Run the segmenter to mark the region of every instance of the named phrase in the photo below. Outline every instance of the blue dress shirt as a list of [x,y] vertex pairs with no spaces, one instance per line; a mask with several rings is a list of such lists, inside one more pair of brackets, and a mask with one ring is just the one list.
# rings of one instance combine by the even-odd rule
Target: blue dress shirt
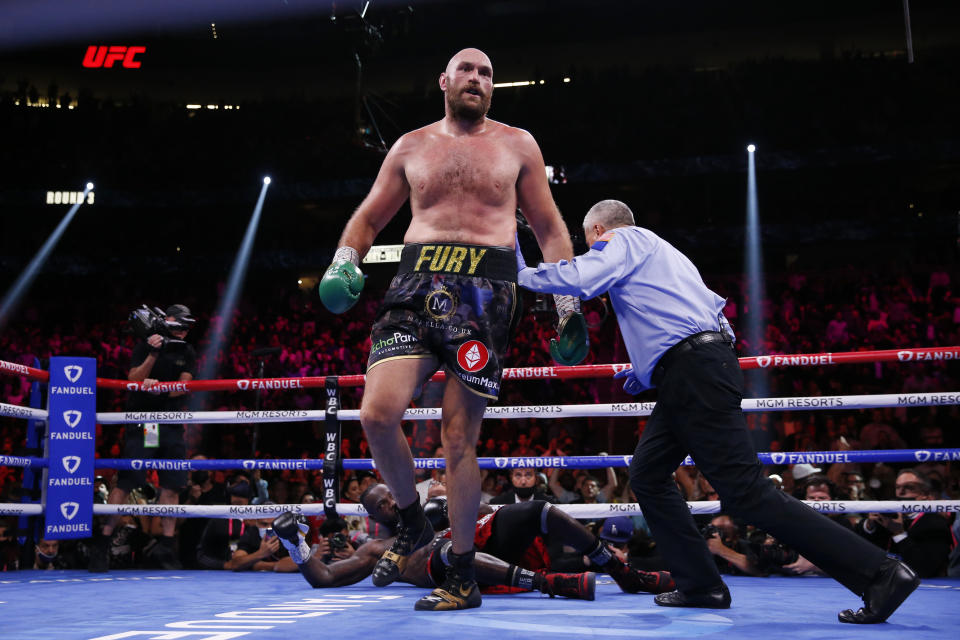
[[668,349],[686,337],[700,332],[726,330],[732,336],[733,332],[722,313],[726,301],[706,287],[697,269],[689,259],[669,243],[647,229],[634,226],[625,226],[608,231],[583,255],[574,258],[572,262],[542,263],[536,268],[520,268],[517,281],[522,287],[535,291],[579,296],[587,300],[608,291],[637,380],[647,389],[651,386],[650,379],[657,362]]

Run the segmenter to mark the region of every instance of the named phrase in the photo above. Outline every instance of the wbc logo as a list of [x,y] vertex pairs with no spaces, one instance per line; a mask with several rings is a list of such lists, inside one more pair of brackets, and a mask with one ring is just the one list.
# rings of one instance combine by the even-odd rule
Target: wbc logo
[[77,456],[66,456],[62,458],[62,463],[64,468],[67,472],[71,474],[75,473],[79,466],[81,462],[81,458]]
[[83,369],[81,366],[73,365],[69,365],[64,367],[64,373],[67,378],[71,383],[75,383],[80,377],[82,375]]
[[74,428],[78,425],[82,417],[82,412],[75,410],[68,410],[63,412],[63,418],[65,422],[69,427]]
[[66,520],[72,520],[76,515],[79,509],[79,504],[76,502],[65,502],[60,505],[60,509],[61,513]]

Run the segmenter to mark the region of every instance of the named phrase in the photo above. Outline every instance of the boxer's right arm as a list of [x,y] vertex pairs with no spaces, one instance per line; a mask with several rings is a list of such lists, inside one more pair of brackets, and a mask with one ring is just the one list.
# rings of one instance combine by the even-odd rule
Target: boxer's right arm
[[377,561],[386,547],[381,541],[375,540],[362,545],[352,556],[347,559],[327,565],[316,555],[310,558],[307,563],[299,565],[300,571],[309,584],[315,588],[346,586],[356,583],[370,576]]
[[412,145],[409,135],[405,135],[396,142],[386,156],[374,184],[369,193],[351,217],[344,229],[337,247],[350,247],[357,251],[361,260],[369,250],[378,234],[394,216],[409,196],[410,188],[405,176],[404,163]]
[[404,142],[404,137],[397,142],[387,155],[371,191],[350,218],[341,236],[333,262],[328,268],[319,285],[319,294],[322,302],[332,313],[343,313],[355,304],[363,288],[364,277],[358,266],[372,245],[376,236],[395,214],[409,195],[409,186],[406,180],[403,165],[404,149],[410,146]]

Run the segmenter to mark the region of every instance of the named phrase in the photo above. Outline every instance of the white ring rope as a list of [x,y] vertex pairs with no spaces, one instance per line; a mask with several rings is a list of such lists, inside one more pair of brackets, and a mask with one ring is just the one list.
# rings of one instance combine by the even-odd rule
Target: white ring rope
[[[237,505],[133,505],[93,504],[93,515],[165,516],[187,518],[225,518],[248,519],[278,516],[286,510],[308,516],[324,515],[324,507],[321,502],[307,504]],[[874,512],[883,513],[960,513],[960,500],[904,501],[859,501],[832,500],[828,501],[803,501],[819,512],[833,514],[850,514]],[[554,505],[577,519],[638,515],[642,512],[636,503],[606,503],[602,504],[560,504]],[[0,503],[0,515],[43,515],[43,505],[37,504]],[[708,514],[722,511],[720,501],[687,502],[692,514]],[[361,504],[337,504],[337,510],[340,515],[366,516],[367,512]]]
[[[960,404],[960,392],[888,394],[743,399],[742,407],[745,412],[819,410],[826,409],[852,409],[954,405]],[[294,422],[324,420],[326,415],[324,410],[236,410],[232,411],[127,412],[97,413],[97,421],[102,424],[115,424],[145,422],[166,423],[205,423]],[[646,416],[652,414],[655,402],[627,402],[619,403],[572,405],[495,406],[488,407],[484,415],[484,419],[566,418],[587,417]],[[410,408],[404,414],[403,420],[430,420],[442,418],[441,408]],[[342,421],[359,421],[359,410],[340,410],[337,415]]]
[[[951,405],[960,405],[960,392],[907,394],[876,394],[845,396],[827,396],[744,399],[741,406],[745,412],[916,407]],[[236,410],[230,411],[104,412],[97,412],[96,419],[99,424],[121,424],[145,422],[181,424],[188,423],[203,423],[296,422],[324,420],[326,415],[324,410]],[[530,418],[645,416],[652,414],[655,402],[626,402],[588,405],[491,406],[487,408],[483,418],[519,419]],[[48,411],[0,403],[0,416],[30,419],[46,420]],[[441,408],[411,408],[405,412],[403,420],[429,420],[442,418]],[[359,421],[359,410],[340,410],[338,414],[339,419],[345,421]]]

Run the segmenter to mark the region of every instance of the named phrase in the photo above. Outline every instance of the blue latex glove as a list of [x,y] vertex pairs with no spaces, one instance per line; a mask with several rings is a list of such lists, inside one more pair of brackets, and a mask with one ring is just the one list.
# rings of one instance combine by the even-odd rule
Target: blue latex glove
[[621,379],[626,378],[623,388],[628,394],[635,395],[640,393],[645,389],[634,374],[634,371],[631,366],[630,368],[626,368],[614,374],[614,379]]
[[519,239],[517,234],[515,232],[515,250],[517,261],[517,268],[518,272],[523,269],[527,267],[524,257],[522,253]]

